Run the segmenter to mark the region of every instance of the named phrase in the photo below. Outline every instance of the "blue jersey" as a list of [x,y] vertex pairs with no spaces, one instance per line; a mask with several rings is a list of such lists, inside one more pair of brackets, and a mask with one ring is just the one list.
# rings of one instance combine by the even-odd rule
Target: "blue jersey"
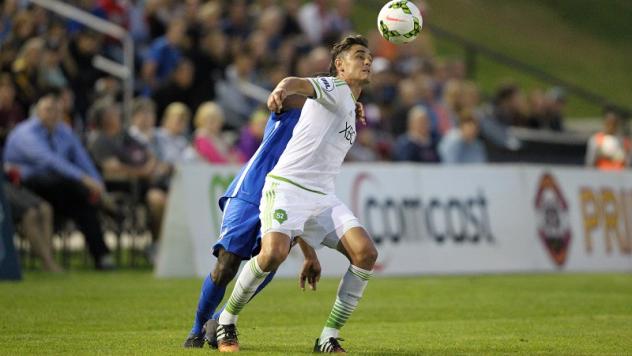
[[229,198],[237,198],[259,206],[261,195],[266,176],[277,163],[292,136],[293,130],[297,123],[301,113],[301,109],[291,109],[280,114],[272,113],[269,117],[261,144],[248,163],[244,166],[233,180],[219,201],[220,209],[224,209],[225,202]]

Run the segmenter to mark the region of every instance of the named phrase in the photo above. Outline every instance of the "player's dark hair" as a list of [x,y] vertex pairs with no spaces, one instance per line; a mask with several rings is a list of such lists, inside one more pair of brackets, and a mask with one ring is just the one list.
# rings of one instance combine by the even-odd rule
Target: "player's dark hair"
[[339,42],[335,43],[331,51],[331,60],[330,64],[329,73],[332,76],[336,76],[338,73],[335,64],[336,59],[342,54],[348,50],[355,45],[361,45],[368,48],[368,43],[367,39],[360,35],[355,34],[353,35],[349,35],[344,38]]

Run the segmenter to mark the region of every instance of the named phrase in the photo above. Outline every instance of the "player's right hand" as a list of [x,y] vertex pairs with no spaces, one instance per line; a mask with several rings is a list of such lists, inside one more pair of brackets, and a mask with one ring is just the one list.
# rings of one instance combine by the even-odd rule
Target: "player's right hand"
[[304,292],[305,288],[305,282],[307,281],[309,285],[311,290],[316,291],[316,285],[320,278],[321,271],[321,267],[317,257],[312,258],[306,258],[304,262],[303,267],[300,274],[299,281],[300,287]]
[[270,95],[267,102],[268,109],[272,112],[278,113],[282,110],[283,102],[287,96],[287,91],[283,88],[276,87]]

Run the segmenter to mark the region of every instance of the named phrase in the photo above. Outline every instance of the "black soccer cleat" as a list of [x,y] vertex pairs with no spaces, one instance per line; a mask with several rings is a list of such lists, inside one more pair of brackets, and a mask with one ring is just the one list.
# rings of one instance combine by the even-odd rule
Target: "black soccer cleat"
[[316,339],[313,351],[315,353],[347,353],[342,347],[338,341],[343,341],[343,339],[339,338],[330,337],[328,340],[321,344],[319,338]]
[[183,345],[184,348],[203,348],[205,341],[205,333],[203,329],[202,333],[198,334],[190,334],[185,341]]
[[228,324],[224,325],[222,324],[218,324],[216,333],[217,337],[218,352],[238,352],[240,348],[237,336],[238,336],[237,330],[235,324]]
[[214,349],[218,349],[217,336],[217,329],[219,324],[218,324],[217,320],[211,319],[209,319],[205,324],[204,326],[205,330],[205,335],[204,337],[206,342],[208,342],[209,346]]

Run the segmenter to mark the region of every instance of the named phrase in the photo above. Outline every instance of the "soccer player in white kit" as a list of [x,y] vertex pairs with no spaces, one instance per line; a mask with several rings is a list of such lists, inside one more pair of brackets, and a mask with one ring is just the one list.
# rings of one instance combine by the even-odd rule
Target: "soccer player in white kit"
[[350,265],[340,284],[334,305],[323,330],[314,347],[315,352],[345,352],[338,342],[339,331],[356,308],[371,275],[377,256],[377,251],[371,238],[353,214],[334,194],[334,182],[346,155],[356,137],[355,124],[356,120],[355,107],[363,86],[369,83],[372,58],[365,39],[357,34],[345,38],[333,46],[329,77],[307,78],[288,77],[282,80],[268,98],[268,106],[271,111],[279,111],[286,96],[296,94],[308,97],[293,135],[275,167],[266,177],[260,207],[260,219],[262,223],[262,246],[260,254],[248,262],[240,274],[225,309],[220,316],[217,334],[219,351],[230,352],[239,351],[236,327],[237,317],[259,285],[271,271],[276,270],[288,255],[292,241],[298,236],[314,248],[325,246],[336,249],[349,259]]

